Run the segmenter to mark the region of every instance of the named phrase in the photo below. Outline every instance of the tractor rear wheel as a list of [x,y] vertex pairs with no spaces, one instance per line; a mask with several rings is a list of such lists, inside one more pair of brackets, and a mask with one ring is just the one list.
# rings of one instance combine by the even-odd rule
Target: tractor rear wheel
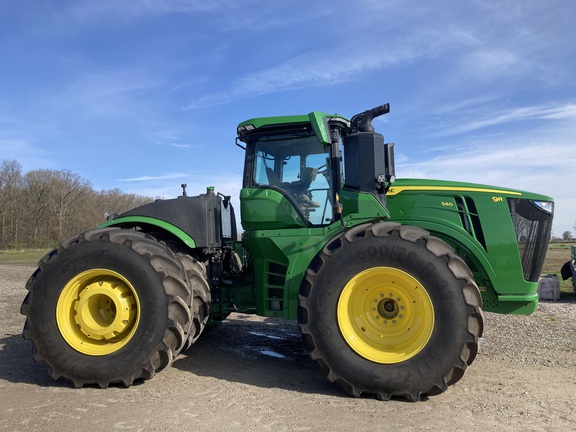
[[200,262],[188,254],[178,253],[177,256],[181,263],[186,273],[189,286],[193,297],[192,304],[192,324],[186,341],[183,350],[187,350],[200,336],[204,330],[210,314],[211,293],[210,286],[207,281],[207,271],[205,266]]
[[40,261],[39,267],[27,282],[28,294],[20,310],[27,318],[23,337],[32,340],[35,348],[35,360],[46,362],[54,379],[63,378],[73,383],[75,387],[91,384],[104,388],[111,384],[131,385],[135,380],[151,378],[158,371],[168,366],[182,349],[191,325],[190,305],[192,298],[186,279],[186,274],[178,258],[164,245],[144,233],[116,228],[106,228],[92,231],[76,236],[62,243]]
[[414,402],[423,396],[441,393],[460,379],[477,354],[483,323],[481,296],[468,268],[447,244],[420,228],[387,222],[355,226],[327,244],[310,265],[300,291],[298,318],[305,345],[313,359],[317,361],[327,373],[330,381],[335,382],[349,394],[356,397],[364,393],[372,394],[383,401],[398,396]]

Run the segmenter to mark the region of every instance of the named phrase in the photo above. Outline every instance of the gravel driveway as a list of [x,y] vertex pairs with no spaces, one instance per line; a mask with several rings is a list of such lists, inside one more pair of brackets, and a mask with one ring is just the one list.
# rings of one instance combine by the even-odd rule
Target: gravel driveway
[[414,404],[398,400],[383,402],[370,398],[351,399],[326,380],[318,366],[303,352],[298,327],[294,322],[234,314],[220,326],[203,336],[190,350],[179,357],[172,366],[145,383],[128,388],[111,388],[103,390],[93,388],[73,389],[63,382],[53,382],[44,366],[33,361],[31,342],[22,340],[21,331],[24,319],[19,313],[20,304],[25,294],[24,283],[35,268],[0,264],[0,431],[124,430],[137,431],[383,431],[576,431],[576,304],[572,302],[543,302],[532,316],[485,314],[485,331],[479,355],[462,380],[442,394]]

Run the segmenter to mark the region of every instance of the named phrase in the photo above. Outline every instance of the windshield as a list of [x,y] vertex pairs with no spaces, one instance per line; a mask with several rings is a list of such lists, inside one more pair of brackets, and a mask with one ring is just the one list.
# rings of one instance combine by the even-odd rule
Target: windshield
[[330,147],[322,145],[313,133],[304,133],[299,135],[287,135],[261,136],[256,143],[254,164],[252,181],[254,186],[272,187],[279,190],[292,201],[308,222],[314,225],[322,225],[330,223],[333,219],[331,199],[332,191],[331,171],[328,169],[330,157]]

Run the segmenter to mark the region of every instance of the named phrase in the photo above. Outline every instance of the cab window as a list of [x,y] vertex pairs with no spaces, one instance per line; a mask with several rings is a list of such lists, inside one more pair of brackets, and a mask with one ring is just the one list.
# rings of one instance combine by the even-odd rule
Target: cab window
[[269,187],[280,190],[299,210],[307,221],[313,225],[324,225],[330,223],[333,219],[331,199],[332,194],[331,190],[330,171],[328,170],[329,148],[319,143],[314,135],[298,137],[291,136],[283,137],[275,136],[271,138],[261,137],[256,144],[253,182],[255,186]]

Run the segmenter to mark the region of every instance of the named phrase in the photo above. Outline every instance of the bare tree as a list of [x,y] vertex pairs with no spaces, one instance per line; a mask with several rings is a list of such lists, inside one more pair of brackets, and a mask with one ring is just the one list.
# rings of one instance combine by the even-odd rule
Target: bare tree
[[20,232],[20,228],[19,207],[21,203],[22,181],[22,167],[20,163],[15,160],[4,160],[0,172],[0,201],[2,204],[0,208],[1,215],[0,222],[2,226],[1,231],[0,245],[3,247],[12,246],[16,248],[21,247]]
[[112,189],[114,190],[102,191],[100,192],[98,198],[98,204],[102,215],[106,214],[109,215],[119,214],[130,209],[153,201],[153,199],[149,197],[145,197],[134,194],[127,194],[118,189]]
[[55,171],[55,176],[50,181],[48,186],[54,219],[52,226],[55,230],[56,234],[59,239],[63,239],[74,233],[72,226],[77,225],[78,219],[82,218],[83,207],[78,205],[82,196],[92,190],[90,182],[81,178],[78,174],[73,173],[68,170],[62,170],[60,171]]
[[26,209],[24,213],[27,221],[27,231],[29,238],[29,244],[33,247],[45,247],[49,246],[52,240],[46,228],[47,222],[52,216],[50,212],[51,208],[51,203],[50,186],[57,175],[55,171],[49,170],[36,170],[26,173],[24,180],[25,187],[24,196],[24,201]]
[[562,240],[567,241],[572,239],[572,232],[570,231],[564,231],[562,235]]
[[4,160],[0,166],[0,248],[20,248],[26,246],[37,248],[48,247],[74,234],[94,228],[104,221],[104,212],[111,214],[123,212],[137,206],[153,201],[153,198],[124,193],[117,189],[107,191],[95,192],[91,186],[90,182],[67,170],[56,171],[43,169],[31,171],[22,176],[22,166],[15,160]]

